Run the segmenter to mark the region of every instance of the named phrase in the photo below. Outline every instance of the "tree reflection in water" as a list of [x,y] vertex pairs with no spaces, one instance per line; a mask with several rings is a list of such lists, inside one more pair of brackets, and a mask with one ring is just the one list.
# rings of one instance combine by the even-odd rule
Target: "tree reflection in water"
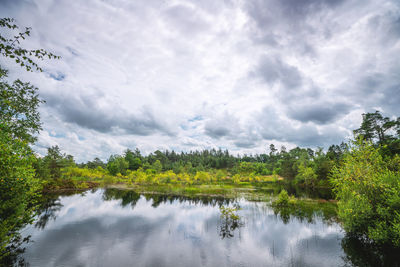
[[[38,200],[39,202],[36,211],[37,216],[33,223],[35,227],[40,229],[44,229],[49,221],[51,219],[55,220],[57,216],[57,212],[64,206],[60,202],[60,197],[64,196],[73,195],[77,192],[68,192],[70,193],[56,194],[43,194]],[[0,266],[29,266],[21,255],[25,252],[27,244],[32,241],[30,235],[24,237],[20,234],[18,234],[8,243],[6,247],[6,251],[5,255],[1,255],[0,260]],[[24,223],[25,226],[32,223],[32,221]]]
[[57,216],[56,215],[58,211],[60,211],[63,206],[60,202],[60,196],[55,194],[47,194],[42,197],[42,199],[38,211],[40,215],[39,214],[38,218],[35,223],[35,227],[40,229],[44,229],[50,219],[55,220]]
[[336,204],[332,202],[322,201],[297,200],[296,204],[287,206],[281,206],[271,205],[275,215],[279,217],[283,222],[285,224],[289,223],[291,219],[296,219],[301,222],[314,223],[316,218],[322,218],[323,221],[329,225],[330,224],[337,221],[336,210]]
[[25,245],[27,245],[31,240],[30,241],[30,236],[28,236],[24,238],[23,239],[21,235],[16,235],[7,246],[6,249],[6,253],[0,257],[0,266],[29,266],[28,264],[22,256],[26,249]]
[[[345,255],[343,259],[347,265],[344,266],[369,267],[385,266],[396,267],[400,267],[400,249],[388,246],[381,246],[348,234],[346,234],[341,241],[341,245]],[[281,207],[277,206],[272,206],[275,215],[281,219],[283,223],[287,224],[292,220],[306,221],[308,223],[315,223],[315,218],[322,218],[327,225],[337,220],[336,213],[336,206],[330,203],[323,203],[302,201],[298,201],[294,206],[285,206]]]
[[123,207],[127,207],[125,206],[129,205],[133,208],[135,207],[137,203],[140,198],[140,194],[139,194],[132,190],[123,190],[110,188],[104,190],[102,198],[106,201],[117,200],[121,200],[121,206]]
[[385,246],[380,246],[367,241],[347,234],[342,240],[341,243],[343,250],[345,253],[344,261],[351,266],[363,267],[367,267],[384,266],[396,267],[400,266],[400,248],[396,248]]
[[212,197],[208,196],[190,197],[173,195],[157,194],[148,193],[140,194],[132,190],[125,190],[110,188],[104,190],[103,194],[102,199],[106,201],[115,200],[121,200],[121,206],[124,207],[130,205],[133,209],[136,205],[142,195],[147,201],[152,201],[152,207],[157,207],[161,204],[169,203],[171,204],[175,201],[181,203],[185,202],[189,204],[207,206],[217,206],[226,205],[232,202],[232,199],[228,199],[221,197]]

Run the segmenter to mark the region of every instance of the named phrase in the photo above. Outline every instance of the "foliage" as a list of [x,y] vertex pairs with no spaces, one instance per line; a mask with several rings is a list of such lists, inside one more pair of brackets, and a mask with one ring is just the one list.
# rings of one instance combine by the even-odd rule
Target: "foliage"
[[48,147],[47,154],[43,159],[38,160],[38,164],[42,164],[42,166],[41,166],[45,171],[43,175],[47,175],[45,176],[40,176],[45,179],[49,178],[56,179],[61,178],[61,169],[67,167],[76,165],[75,164],[72,156],[61,153],[60,149],[58,146],[54,146],[49,148]]
[[125,158],[121,156],[117,155],[111,155],[109,159],[107,165],[107,169],[111,175],[116,175],[119,173],[123,175],[125,175],[127,170],[129,166],[129,162],[125,160]]
[[338,200],[338,215],[342,222],[345,230],[350,233],[380,243],[390,243],[396,246],[400,246],[400,156],[397,155],[391,159],[384,159],[380,153],[380,150],[368,142],[360,141],[354,144],[349,154],[345,155],[343,162],[340,167],[334,168],[332,175],[332,181]]
[[[1,197],[0,210],[0,264],[6,263],[15,252],[16,244],[21,244],[22,240],[18,231],[25,225],[31,221],[34,215],[35,200],[37,196],[37,192],[40,187],[38,180],[34,176],[34,170],[32,166],[35,160],[29,145],[36,140],[35,134],[40,130],[40,120],[38,106],[42,103],[37,94],[37,88],[27,83],[17,80],[11,83],[7,82],[7,71],[0,67],[0,180],[0,193]],[[35,50],[27,50],[19,46],[21,41],[30,34],[30,29],[26,28],[24,32],[20,32],[12,38],[6,37],[19,28],[11,18],[1,18],[0,27],[10,31],[5,35],[0,33],[0,54],[5,58],[15,59],[16,63],[30,71],[33,67],[38,70],[42,70],[31,58],[41,59],[45,56],[52,58],[57,57],[43,49]]]
[[129,170],[136,170],[142,166],[141,157],[139,150],[136,149],[135,152],[134,152],[129,149],[127,149],[124,156],[126,161],[128,162],[128,166]]
[[209,173],[204,171],[201,171],[197,172],[194,179],[196,180],[194,181],[199,181],[201,183],[207,183],[211,182],[211,177]]
[[10,132],[13,138],[17,138],[30,143],[34,142],[36,139],[34,135],[41,129],[40,124],[40,117],[37,108],[43,101],[39,99],[37,92],[37,88],[27,83],[17,80],[10,84],[6,81],[7,75],[7,71],[0,68],[0,109],[1,113],[0,122],[0,130]]
[[159,173],[161,172],[163,167],[160,161],[161,160],[157,160],[152,164],[152,168],[158,173]]
[[240,209],[237,207],[226,207],[222,205],[220,207],[220,213],[221,213],[220,217],[223,219],[228,218],[232,220],[239,220],[240,218],[237,212]]
[[284,189],[282,189],[277,198],[273,203],[273,206],[282,207],[287,207],[296,203],[296,199],[294,197],[290,196],[289,196],[288,192]]
[[82,167],[86,167],[90,169],[95,169],[99,167],[104,168],[102,169],[106,168],[106,165],[102,160],[97,157],[92,161],[88,161],[87,164],[82,164]]
[[381,151],[391,155],[398,154],[400,153],[400,117],[392,121],[389,117],[385,117],[378,111],[372,113],[362,114],[363,118],[362,124],[359,129],[354,130],[354,134],[357,139],[361,138],[367,141],[373,142],[382,147],[384,147],[387,149]]
[[31,165],[34,159],[32,152],[25,141],[14,139],[12,135],[4,131],[0,131],[0,162],[2,163],[0,167],[0,193],[1,197],[0,208],[0,258],[9,253],[7,246],[9,243],[19,239],[18,230],[26,224],[30,222],[32,218],[33,203],[32,201],[36,196],[37,189],[39,188],[39,183],[34,177],[34,171]]
[[[42,59],[46,57],[50,59],[59,59],[60,57],[53,54],[42,49],[38,49],[28,50],[24,48],[19,46],[22,40],[25,40],[26,37],[30,36],[31,28],[26,27],[24,31],[18,33],[11,38],[0,34],[0,53],[3,57],[7,57],[16,60],[14,61],[22,67],[25,67],[27,71],[32,71],[32,68],[42,72],[42,68],[35,62],[33,58]],[[15,20],[11,18],[0,18],[0,27],[8,29],[12,31],[19,29],[18,25],[15,24]]]
[[375,113],[370,113],[362,114],[363,120],[361,126],[357,129],[353,131],[356,136],[356,138],[361,137],[365,140],[371,142],[375,140],[380,144],[383,144],[395,139],[395,135],[398,135],[400,130],[400,122],[399,118],[392,120],[388,117],[383,117],[379,111],[373,112]]
[[303,183],[308,186],[312,187],[316,187],[315,186],[317,182],[317,175],[311,167],[306,167],[302,164],[300,164],[298,168],[298,174],[296,175],[295,182],[298,183]]
[[81,168],[74,166],[68,166],[70,167],[63,168],[62,171],[62,177],[65,179],[71,179],[75,177],[79,177],[89,179],[104,178],[107,174],[106,170],[101,167],[100,166],[95,169]]

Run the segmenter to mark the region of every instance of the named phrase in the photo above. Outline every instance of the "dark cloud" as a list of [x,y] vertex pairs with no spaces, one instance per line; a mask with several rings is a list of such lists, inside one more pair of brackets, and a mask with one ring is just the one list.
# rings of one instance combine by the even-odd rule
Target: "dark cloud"
[[318,59],[318,44],[315,42],[320,39],[329,39],[334,37],[337,31],[338,24],[331,18],[329,14],[342,4],[345,0],[283,0],[248,0],[245,5],[245,9],[250,19],[250,32],[249,37],[255,44],[279,50],[284,49],[291,54],[297,53],[303,57],[308,57],[314,59]]
[[315,28],[307,24],[307,16],[316,16],[317,13],[327,9],[331,9],[340,5],[345,0],[271,0],[267,1],[263,0],[250,0],[246,2],[246,8],[249,15],[256,23],[258,27],[267,31],[279,26],[280,26],[280,30],[289,30],[293,32],[300,30],[308,32],[313,32]]
[[[325,8],[331,8],[335,7],[345,1],[343,0],[278,0],[274,1],[270,1],[270,5],[278,6],[286,16],[290,19],[299,18],[303,18],[309,15],[313,15],[317,12]],[[265,0],[263,5],[268,6],[268,4],[265,4]]]
[[[348,98],[358,105],[365,108],[365,110],[374,110],[379,107],[385,111],[398,116],[400,113],[400,75],[398,71],[400,68],[400,64],[395,61],[388,69],[386,72],[366,71],[356,79],[348,81],[343,87],[338,89],[338,93]],[[400,56],[395,56],[393,60],[397,58],[400,62]]]
[[386,87],[385,88],[382,95],[379,100],[381,106],[385,107],[385,111],[391,114],[394,114],[399,117],[400,113],[400,77],[399,80],[394,82]]
[[256,147],[257,143],[252,140],[248,140],[244,139],[243,140],[239,140],[234,142],[235,146],[242,148],[252,148]]
[[213,138],[218,139],[222,137],[226,136],[230,134],[230,130],[226,127],[225,126],[221,126],[210,124],[206,124],[205,127],[205,134]]
[[6,8],[15,8],[19,6],[17,5],[26,5],[35,6],[35,5],[32,1],[24,0],[1,0],[0,3],[2,5]]
[[[275,107],[262,109],[259,121],[263,138],[276,140],[311,146],[334,143],[346,137],[346,130],[329,126],[337,122],[355,109],[371,110],[376,107],[393,114],[400,114],[400,93],[399,54],[395,53],[400,34],[400,6],[378,12],[358,13],[353,9],[362,2],[330,1],[297,0],[277,1],[267,1],[251,0],[246,2],[246,10],[250,18],[250,38],[257,44],[261,44],[268,54],[260,57],[258,63],[250,76],[261,78],[266,84],[266,89],[277,84],[273,92],[281,111],[276,114]],[[363,45],[358,44],[350,48],[351,53],[360,57],[337,59],[337,66],[354,66],[354,69],[337,78],[344,81],[336,87],[328,83],[324,89],[313,81],[326,74],[321,73],[315,76],[301,70],[302,60],[310,56],[319,64],[323,63],[319,53],[325,43],[332,40],[334,51],[342,49],[333,39],[350,29],[359,36],[359,40],[368,39]],[[329,19],[339,14],[346,20]],[[287,59],[297,62],[295,66],[288,63]],[[364,54],[363,49],[368,49],[368,54]],[[368,13],[369,19],[365,20]],[[336,80],[332,79],[334,85]]]
[[300,146],[309,146],[314,147],[321,146],[323,147],[342,142],[348,133],[336,127],[328,127],[324,130],[319,131],[315,124],[309,122],[296,125],[279,115],[275,109],[271,107],[265,107],[257,116],[257,118],[260,123],[260,131],[264,139],[269,140],[277,140],[277,141],[294,143]]
[[338,103],[323,102],[315,104],[309,103],[297,105],[290,105],[289,107],[288,116],[293,119],[303,122],[313,122],[319,124],[325,124],[330,123],[343,116],[348,113],[351,107],[350,105],[343,103]]
[[73,123],[83,127],[104,133],[111,133],[115,131],[121,131],[126,134],[141,135],[150,135],[157,132],[170,135],[174,134],[170,131],[156,119],[150,109],[143,108],[141,113],[137,114],[131,114],[127,111],[120,108],[116,108],[117,104],[111,108],[103,107],[98,103],[105,97],[102,95],[68,95],[43,93],[43,97],[46,101],[47,105],[57,112],[65,122]]
[[374,40],[370,40],[373,42],[380,41],[381,45],[386,47],[396,45],[397,42],[400,36],[400,11],[391,10],[383,14],[378,14],[371,17],[368,21],[369,30],[373,32],[377,32],[379,33]]
[[225,112],[225,113],[219,115],[215,115],[212,119],[208,120],[205,124],[204,131],[205,134],[215,139],[219,139],[223,137],[229,137],[231,138],[240,134],[241,132],[240,126],[239,126],[237,118],[231,114]]
[[301,74],[297,68],[288,64],[284,62],[277,56],[265,56],[260,59],[258,66],[257,66],[255,71],[251,74],[261,77],[266,83],[273,84],[279,82],[284,85],[288,90],[293,89],[298,87],[302,85],[302,78]]

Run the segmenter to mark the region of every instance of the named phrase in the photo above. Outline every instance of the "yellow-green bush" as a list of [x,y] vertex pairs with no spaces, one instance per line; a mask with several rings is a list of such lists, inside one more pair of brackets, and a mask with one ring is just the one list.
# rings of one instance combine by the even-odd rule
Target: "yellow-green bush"
[[201,183],[210,183],[211,181],[211,176],[208,172],[202,171],[198,171],[200,172],[196,172],[195,178],[194,176],[195,181],[197,181]]
[[78,177],[90,179],[101,178],[103,178],[107,173],[103,168],[99,167],[95,169],[82,168],[76,167],[68,167],[62,169],[62,177],[65,178],[69,178]]

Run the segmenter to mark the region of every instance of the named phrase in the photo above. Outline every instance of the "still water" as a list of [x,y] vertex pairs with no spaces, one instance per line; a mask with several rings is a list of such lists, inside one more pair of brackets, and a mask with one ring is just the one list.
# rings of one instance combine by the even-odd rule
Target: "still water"
[[[42,213],[35,223],[22,231],[25,236],[30,235],[32,241],[27,244],[23,257],[30,266],[353,266],[343,249],[344,232],[337,223],[321,213],[313,213],[305,217],[287,214],[283,217],[264,202],[250,202],[243,199],[231,200],[212,198],[193,199],[155,195],[141,195],[131,191],[108,189],[64,196],[52,195],[42,206]],[[234,223],[227,218],[221,217],[221,207],[241,207],[237,212],[240,219]]]

